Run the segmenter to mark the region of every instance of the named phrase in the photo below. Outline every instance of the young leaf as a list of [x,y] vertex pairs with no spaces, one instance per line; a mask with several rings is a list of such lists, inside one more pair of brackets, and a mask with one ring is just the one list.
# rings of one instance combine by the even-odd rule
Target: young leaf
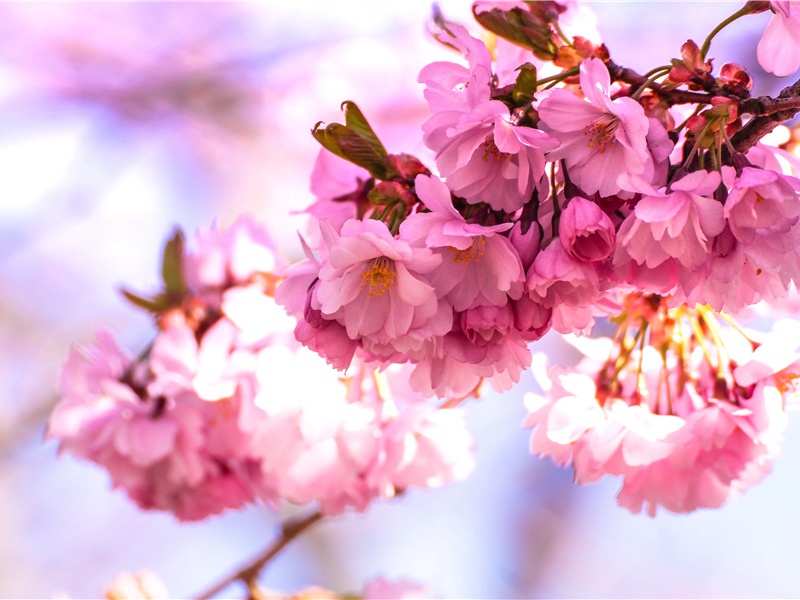
[[165,291],[168,296],[181,296],[185,294],[186,290],[186,285],[183,273],[183,258],[185,242],[184,236],[181,229],[177,228],[165,245],[163,254],[162,265],[162,277],[165,287]]
[[518,67],[519,74],[515,82],[512,92],[512,98],[515,104],[521,107],[530,105],[537,88],[537,72],[535,66],[530,63],[526,63]]
[[374,177],[381,180],[385,180],[391,177],[386,163],[386,155],[381,153],[366,139],[353,129],[338,123],[332,123],[320,129],[321,122],[312,130],[312,134],[323,147],[340,157],[366,169]]
[[551,60],[557,56],[558,48],[552,40],[552,33],[547,23],[530,12],[517,8],[509,10],[493,9],[483,12],[477,12],[473,6],[473,14],[476,20],[485,28],[491,32],[515,44],[531,50],[539,58],[545,60]]
[[163,298],[160,294],[152,299],[148,299],[133,293],[123,288],[119,290],[127,300],[136,306],[156,315],[168,308]]
[[344,101],[341,106],[345,116],[345,125],[357,133],[371,145],[378,155],[385,159],[388,155],[386,150],[360,110],[354,102],[350,101]]

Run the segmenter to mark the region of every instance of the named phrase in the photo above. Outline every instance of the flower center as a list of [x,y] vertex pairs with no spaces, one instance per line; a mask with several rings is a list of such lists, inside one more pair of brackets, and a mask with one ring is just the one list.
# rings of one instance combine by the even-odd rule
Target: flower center
[[364,290],[368,288],[368,297],[375,295],[382,296],[394,284],[396,277],[396,269],[393,261],[384,256],[380,256],[372,261],[370,267],[361,274],[362,282],[360,289]]
[[502,152],[496,146],[493,136],[489,136],[483,143],[482,145],[484,149],[483,161],[487,162],[491,156],[496,162],[507,160],[510,162],[512,159],[512,155],[508,153]]
[[473,241],[469,248],[462,250],[452,247],[450,249],[454,255],[453,261],[457,263],[469,262],[473,260],[478,261],[484,256],[486,241],[483,236],[478,236]]
[[599,153],[603,152],[607,149],[613,147],[615,141],[615,132],[619,124],[620,120],[608,113],[604,114],[584,127],[583,135],[587,137],[587,144],[589,148],[596,148]]

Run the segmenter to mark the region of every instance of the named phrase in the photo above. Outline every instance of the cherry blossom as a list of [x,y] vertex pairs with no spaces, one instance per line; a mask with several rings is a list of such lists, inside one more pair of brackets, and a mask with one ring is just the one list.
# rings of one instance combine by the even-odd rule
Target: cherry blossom
[[598,193],[603,197],[618,194],[628,195],[617,182],[617,177],[624,173],[638,175],[651,182],[655,174],[653,157],[647,147],[647,134],[654,123],[647,118],[641,105],[629,97],[611,99],[610,78],[606,67],[599,59],[587,59],[581,64],[580,81],[585,101],[562,89],[556,89],[540,102],[537,109],[542,120],[543,129],[561,141],[561,146],[547,155],[549,160],[565,160],[571,180],[587,195]]
[[781,77],[791,75],[800,68],[800,2],[789,0],[770,0],[769,4],[774,14],[757,46],[757,56],[759,64],[767,71]]

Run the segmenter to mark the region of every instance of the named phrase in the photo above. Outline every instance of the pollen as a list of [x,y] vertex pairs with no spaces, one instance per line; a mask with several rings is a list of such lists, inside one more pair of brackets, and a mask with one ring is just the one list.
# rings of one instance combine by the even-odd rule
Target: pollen
[[469,248],[462,250],[452,247],[450,249],[454,255],[453,262],[461,263],[481,260],[485,253],[486,239],[482,236],[480,236],[475,238],[473,242]]
[[615,133],[620,121],[612,115],[605,113],[600,117],[584,127],[583,135],[587,137],[587,144],[589,148],[596,148],[598,153],[603,153],[604,151],[613,147],[616,140]]
[[392,287],[396,279],[396,269],[393,261],[384,256],[373,259],[370,265],[361,275],[362,283],[359,290],[368,290],[368,297],[376,296],[382,296],[386,291]]
[[512,155],[508,153],[502,152],[496,146],[493,136],[489,136],[483,143],[482,146],[484,149],[484,154],[482,158],[485,163],[491,158],[496,162],[507,161],[512,161]]

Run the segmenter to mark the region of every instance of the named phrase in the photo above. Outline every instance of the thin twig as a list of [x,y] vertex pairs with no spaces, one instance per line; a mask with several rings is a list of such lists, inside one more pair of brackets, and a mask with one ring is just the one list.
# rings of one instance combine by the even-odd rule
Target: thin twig
[[282,524],[280,536],[261,554],[245,566],[228,576],[205,592],[197,596],[195,600],[209,600],[236,581],[243,581],[249,588],[253,585],[262,569],[294,539],[306,530],[321,520],[324,516],[321,512],[317,511],[303,518],[289,520]]

